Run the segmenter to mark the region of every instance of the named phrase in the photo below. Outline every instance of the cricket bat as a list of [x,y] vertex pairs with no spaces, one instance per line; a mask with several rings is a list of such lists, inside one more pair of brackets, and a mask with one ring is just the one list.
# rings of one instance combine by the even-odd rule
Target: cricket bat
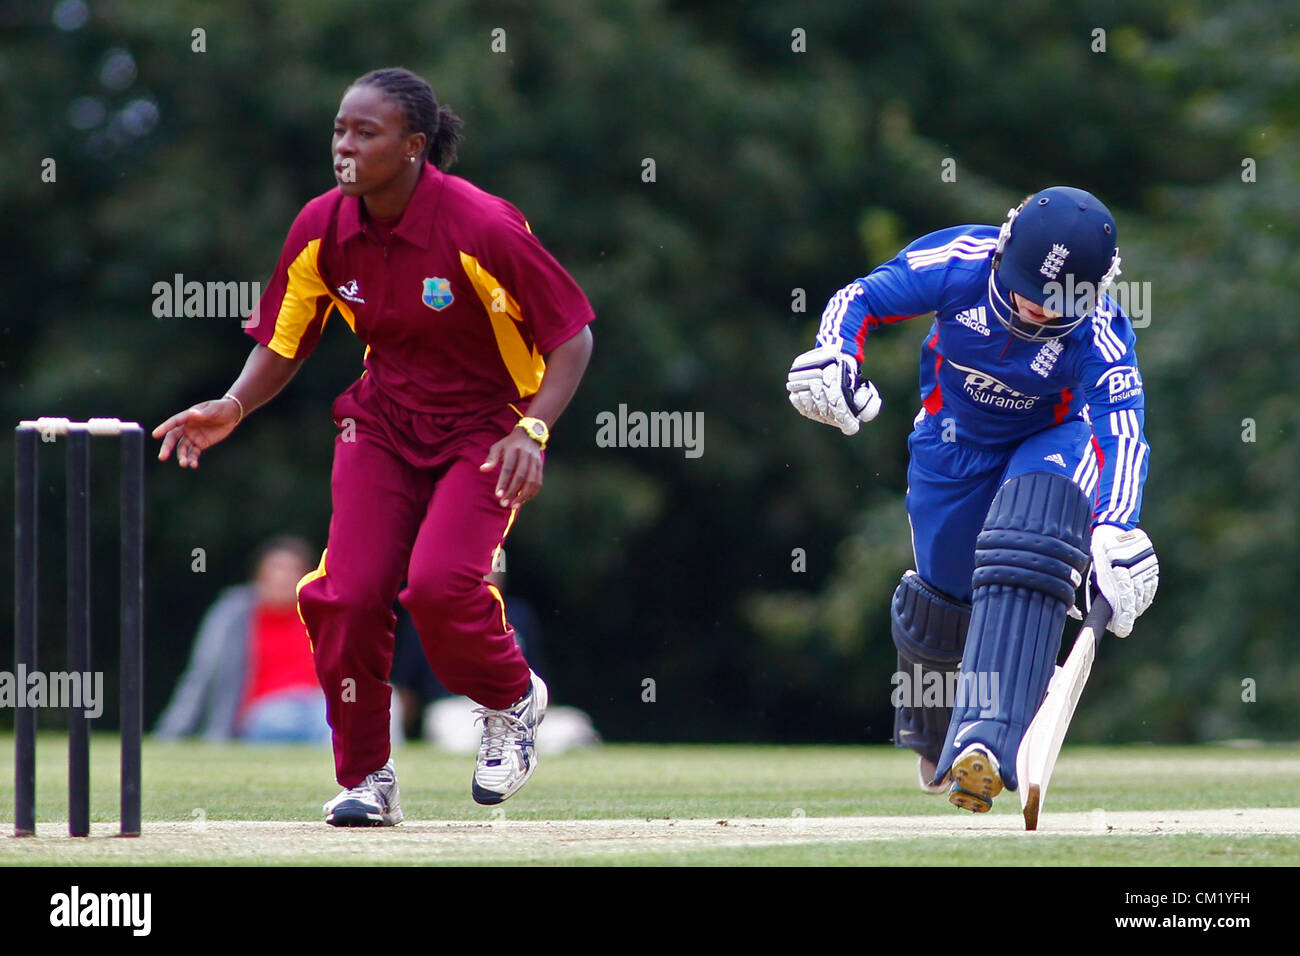
[[1093,603],[1064,665],[1056,669],[1050,682],[1046,696],[1027,729],[1017,753],[1016,769],[1026,831],[1036,830],[1040,811],[1065,735],[1094,662],[1097,647],[1110,619],[1112,608],[1099,592],[1093,599]]

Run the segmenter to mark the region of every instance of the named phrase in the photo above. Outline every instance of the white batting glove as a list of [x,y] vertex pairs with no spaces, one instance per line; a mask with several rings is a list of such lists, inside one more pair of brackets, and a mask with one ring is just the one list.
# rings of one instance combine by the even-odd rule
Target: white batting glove
[[1116,526],[1102,524],[1094,529],[1091,542],[1094,575],[1099,589],[1113,608],[1108,629],[1120,638],[1129,636],[1137,618],[1151,605],[1158,587],[1159,565],[1151,540],[1142,529],[1124,530]]
[[856,434],[862,422],[869,422],[878,415],[882,401],[875,386],[868,381],[858,385],[856,362],[833,346],[822,346],[796,356],[788,375],[787,386],[790,402],[799,413],[815,421],[836,426],[846,435]]

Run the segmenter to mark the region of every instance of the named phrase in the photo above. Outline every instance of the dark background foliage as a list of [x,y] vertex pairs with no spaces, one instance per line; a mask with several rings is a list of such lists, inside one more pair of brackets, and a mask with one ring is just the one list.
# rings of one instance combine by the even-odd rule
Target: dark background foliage
[[[625,3],[403,2],[71,3],[8,4],[0,12],[0,89],[8,135],[0,172],[0,411],[5,417],[117,415],[153,425],[185,405],[224,393],[251,345],[234,319],[154,317],[153,284],[173,280],[265,282],[296,210],[333,184],[328,149],[333,112],[348,81],[377,66],[402,64],[422,74],[467,123],[458,173],[515,203],[596,304],[596,356],[578,397],[556,430],[543,494],[525,510],[509,546],[510,587],[539,607],[556,698],[588,709],[609,739],[885,741],[890,731],[888,597],[911,557],[903,500],[906,436],[916,404],[916,355],[929,321],[920,318],[872,338],[865,368],[885,396],[885,413],[852,440],[797,417],[783,397],[789,359],[809,346],[825,299],[921,233],[958,222],[997,222],[1022,194],[1059,182],[1095,190],[1117,213],[1126,279],[1151,283],[1150,325],[1139,332],[1153,454],[1143,519],[1163,558],[1160,596],[1129,642],[1107,645],[1077,722],[1079,739],[1182,741],[1239,737],[1294,738],[1300,717],[1300,671],[1287,624],[1297,584],[1297,297],[1300,218],[1300,45],[1293,11],[1268,1],[1096,3],[1086,13],[1053,3]],[[296,531],[323,547],[329,512],[330,400],[359,374],[362,346],[340,323],[287,390],[193,471],[148,466],[148,715],[162,709],[202,613],[220,589],[243,578],[251,548],[270,533]],[[595,418],[619,407],[704,413],[704,453],[597,447]],[[114,687],[115,453],[96,454],[96,652]],[[62,456],[43,458],[45,650],[50,668],[61,660]],[[656,680],[657,703],[641,701],[643,679]],[[57,162],[56,182],[41,179],[45,158]],[[13,619],[5,588],[0,620]]]

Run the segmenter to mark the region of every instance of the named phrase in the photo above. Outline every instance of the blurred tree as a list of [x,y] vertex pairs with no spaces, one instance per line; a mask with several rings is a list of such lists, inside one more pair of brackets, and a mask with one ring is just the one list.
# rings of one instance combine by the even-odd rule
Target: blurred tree
[[[923,318],[872,339],[867,368],[884,392],[886,414],[852,441],[796,417],[782,396],[785,368],[810,343],[823,302],[915,235],[959,221],[995,222],[1020,194],[1059,181],[1095,189],[1118,213],[1126,277],[1152,281],[1151,327],[1140,333],[1154,458],[1144,518],[1165,562],[1161,595],[1132,642],[1104,656],[1079,736],[1163,739],[1295,735],[1297,666],[1282,637],[1282,614],[1297,578],[1295,340],[1298,48],[1270,3],[1114,2],[1084,13],[1041,2],[1000,8],[954,0],[909,4],[696,3],[560,4],[319,1],[146,4],[59,2],[0,8],[0,92],[12,132],[0,176],[0,274],[9,304],[0,323],[0,408],[7,416],[112,414],[154,424],[183,405],[223,393],[251,345],[234,320],[154,317],[154,283],[187,280],[265,282],[296,210],[331,185],[329,126],[346,83],[372,68],[400,63],[425,75],[468,124],[457,172],[516,203],[597,306],[595,362],[556,433],[544,491],[511,535],[511,584],[541,607],[557,694],[590,710],[610,738],[886,740],[890,728],[888,596],[910,556],[901,496]],[[149,708],[160,710],[203,610],[265,534],[292,529],[323,545],[329,512],[330,400],[360,373],[361,344],[344,328],[332,330],[293,385],[193,472],[149,469]],[[619,408],[704,413],[704,451],[598,448],[595,415]],[[58,464],[48,456],[47,625],[60,633]],[[112,555],[111,455],[100,455],[97,549]],[[101,636],[113,631],[113,576],[101,575],[95,601]],[[1241,703],[1240,681],[1258,678],[1258,702]],[[656,704],[641,702],[643,678],[656,679]],[[207,572],[192,571],[194,548],[205,549]],[[1240,179],[1246,157],[1256,160],[1257,181]],[[1256,441],[1241,441],[1244,418],[1256,421]],[[944,159],[955,160],[956,182],[940,179]],[[1107,51],[1094,53],[1094,30],[1106,30]],[[41,178],[45,158],[56,160],[55,182]]]

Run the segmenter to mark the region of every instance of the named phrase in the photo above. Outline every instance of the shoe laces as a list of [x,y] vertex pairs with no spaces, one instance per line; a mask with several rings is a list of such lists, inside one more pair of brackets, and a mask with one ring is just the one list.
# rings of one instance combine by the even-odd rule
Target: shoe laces
[[485,727],[480,749],[485,760],[500,759],[509,737],[513,734],[526,737],[528,733],[528,726],[522,718],[510,710],[498,710],[482,707],[472,711],[476,715],[475,724],[481,721]]

